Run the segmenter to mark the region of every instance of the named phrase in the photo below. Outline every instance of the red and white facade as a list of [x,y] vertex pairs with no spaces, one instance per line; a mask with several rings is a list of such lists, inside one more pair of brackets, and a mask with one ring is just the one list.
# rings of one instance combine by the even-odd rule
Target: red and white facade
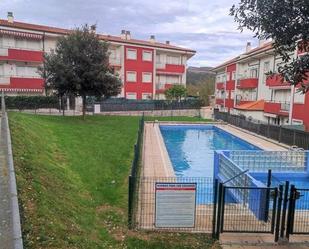
[[[119,97],[123,97],[129,99],[160,99],[164,98],[164,91],[174,84],[179,84],[186,85],[186,68],[187,60],[191,58],[195,53],[195,51],[188,49],[171,45],[169,42],[163,43],[156,42],[153,35],[148,42],[131,38],[130,32],[123,30],[120,36],[102,35],[98,34],[100,39],[109,43],[110,63],[114,70],[121,78],[123,83],[122,91]],[[12,95],[25,94],[44,94],[44,81],[39,74],[37,69],[43,62],[43,57],[44,53],[49,53],[55,49],[58,37],[69,34],[70,30],[39,25],[25,23],[14,21],[12,13],[9,13],[7,21],[0,19],[0,90]]]
[[[261,42],[258,48],[251,49],[249,44],[247,45],[246,52],[214,68],[214,70],[217,74],[216,81],[216,107],[223,111],[229,112],[233,114],[243,115],[250,119],[258,120],[272,124],[283,125],[303,125],[306,130],[309,131],[309,93],[305,94],[300,93],[297,89],[286,82],[282,82],[281,77],[277,74],[279,66],[283,63],[281,58],[275,54],[272,46],[272,42]],[[295,58],[303,53],[296,51],[291,56]],[[276,73],[271,77],[267,77],[266,73],[271,71]]]

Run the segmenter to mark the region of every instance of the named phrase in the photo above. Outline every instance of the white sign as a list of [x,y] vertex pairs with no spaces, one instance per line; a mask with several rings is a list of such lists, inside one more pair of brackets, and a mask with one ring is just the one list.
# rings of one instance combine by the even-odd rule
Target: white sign
[[195,223],[195,214],[196,192],[196,183],[156,183],[156,203],[155,222],[155,226],[159,228],[190,228],[194,227]]

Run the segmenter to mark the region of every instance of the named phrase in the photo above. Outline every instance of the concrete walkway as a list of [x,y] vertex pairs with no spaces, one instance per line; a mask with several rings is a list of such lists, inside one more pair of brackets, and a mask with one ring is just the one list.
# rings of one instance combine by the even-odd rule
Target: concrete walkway
[[7,157],[7,153],[6,134],[4,126],[4,118],[0,118],[0,127],[1,125],[0,134],[0,244],[0,248],[10,249],[14,248],[13,241],[13,233],[11,205],[10,193],[9,184],[9,170]]

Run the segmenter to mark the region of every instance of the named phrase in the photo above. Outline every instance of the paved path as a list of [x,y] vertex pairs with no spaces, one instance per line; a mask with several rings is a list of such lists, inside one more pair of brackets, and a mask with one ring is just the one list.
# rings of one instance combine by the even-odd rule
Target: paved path
[[0,248],[7,249],[14,248],[13,241],[13,231],[11,205],[9,182],[9,169],[8,165],[7,154],[6,133],[4,129],[4,119],[0,117],[0,127],[1,125],[0,134]]

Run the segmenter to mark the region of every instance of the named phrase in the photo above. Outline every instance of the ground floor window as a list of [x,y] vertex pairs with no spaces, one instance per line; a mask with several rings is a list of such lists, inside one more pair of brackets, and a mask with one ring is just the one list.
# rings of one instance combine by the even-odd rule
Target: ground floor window
[[143,93],[142,95],[142,99],[145,100],[151,99],[152,98],[152,94],[150,93]]
[[137,99],[137,97],[136,93],[129,92],[126,94],[126,98],[129,99]]

